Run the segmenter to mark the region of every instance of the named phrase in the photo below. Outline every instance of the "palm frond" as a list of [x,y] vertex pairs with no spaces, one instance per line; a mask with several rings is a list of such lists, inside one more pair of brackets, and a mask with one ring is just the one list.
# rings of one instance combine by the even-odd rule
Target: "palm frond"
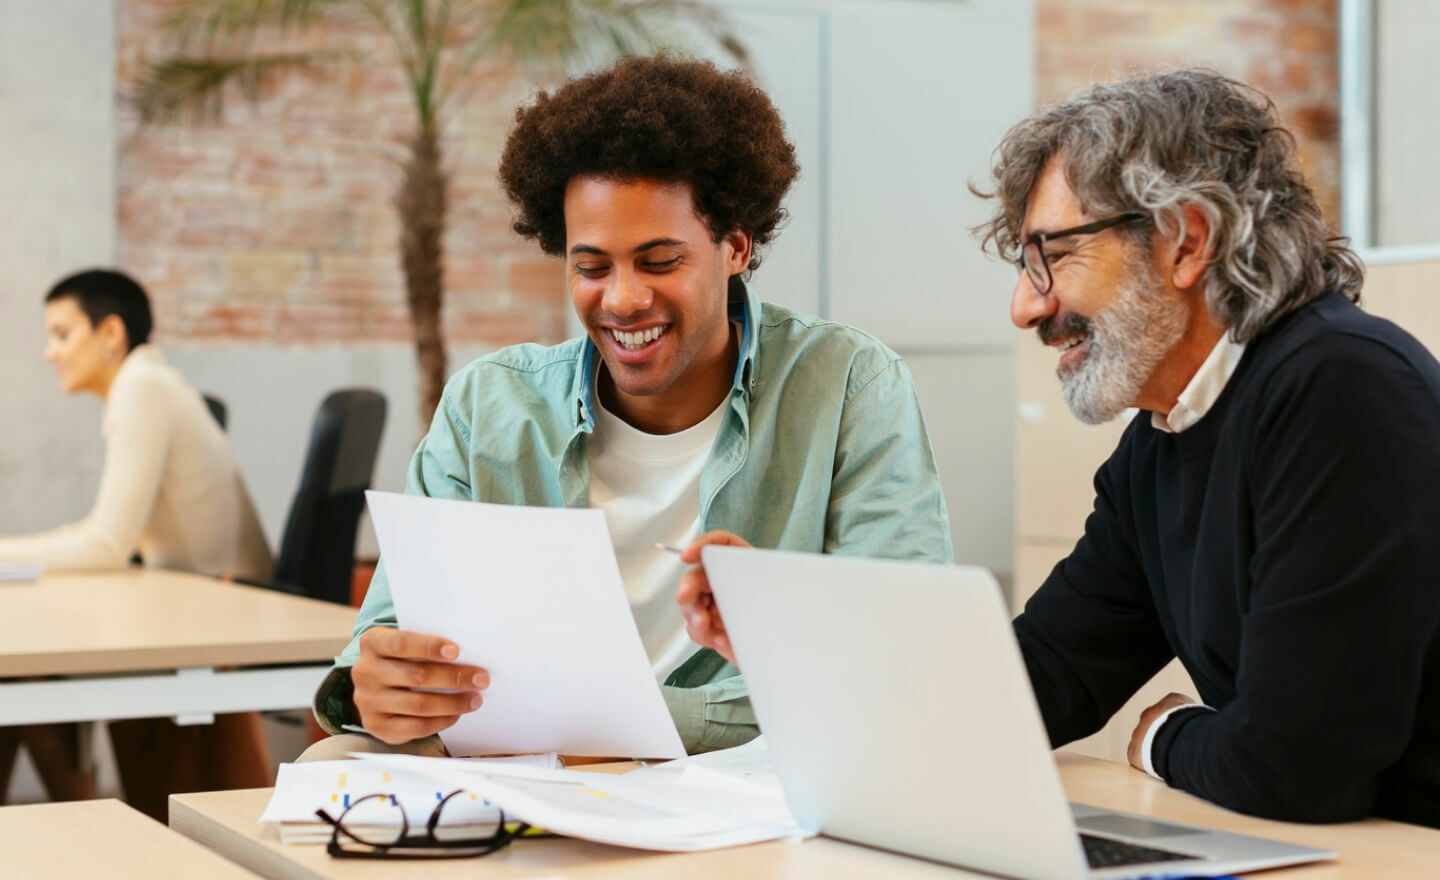
[[279,71],[307,67],[343,56],[336,52],[297,52],[232,58],[174,57],[151,66],[130,96],[130,102],[138,111],[144,123],[161,123],[183,121],[215,121],[221,116],[226,85],[236,83],[247,100],[255,100],[266,82]]
[[571,69],[585,68],[620,55],[648,53],[677,41],[666,27],[697,27],[738,63],[748,66],[748,56],[725,15],[716,8],[698,0],[507,0],[497,3],[496,16],[482,45],[476,47],[476,55],[496,55],[529,65],[559,62]]
[[577,14],[589,16],[588,25],[603,29],[605,23],[600,17],[610,12],[602,7],[624,7],[613,10],[622,19],[648,29],[646,33],[651,45],[640,47],[631,51],[654,51],[659,44],[673,42],[674,34],[664,33],[667,28],[682,26],[688,31],[699,30],[704,37],[712,41],[732,60],[743,67],[750,67],[750,59],[748,51],[737,35],[729,17],[714,4],[695,0],[628,0],[618,3],[613,0],[577,0]]
[[440,63],[451,22],[452,0],[437,0],[432,10],[430,0],[407,0],[404,4],[406,39],[396,39],[401,52],[422,128],[433,131],[441,100]]
[[327,14],[344,7],[363,8],[365,4],[359,0],[191,0],[176,7],[166,19],[165,29],[184,46],[209,46],[232,39],[249,39],[263,28],[274,28],[281,31],[302,30],[315,24]]

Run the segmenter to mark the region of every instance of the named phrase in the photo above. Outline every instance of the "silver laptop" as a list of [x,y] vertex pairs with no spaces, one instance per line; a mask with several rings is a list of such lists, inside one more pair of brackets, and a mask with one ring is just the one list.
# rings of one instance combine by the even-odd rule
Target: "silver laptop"
[[1166,875],[1216,875],[1333,858],[1332,852],[1171,823],[1067,802],[997,582],[985,569],[711,546],[703,549],[704,563],[751,693],[752,702],[790,807],[800,824],[837,838],[996,874],[1025,878],[1111,878]]

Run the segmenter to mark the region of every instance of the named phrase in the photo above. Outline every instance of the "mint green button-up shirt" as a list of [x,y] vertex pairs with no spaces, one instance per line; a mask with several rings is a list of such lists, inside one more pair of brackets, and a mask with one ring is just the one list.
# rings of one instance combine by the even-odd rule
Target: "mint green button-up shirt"
[[[731,287],[730,315],[742,328],[741,350],[725,415],[700,479],[702,531],[725,529],[762,548],[951,562],[947,511],[912,379],[902,359],[871,336],[850,327],[761,303],[736,280]],[[584,337],[550,347],[528,344],[509,347],[472,362],[450,378],[429,430],[412,458],[405,491],[410,494],[518,505],[584,507],[589,505],[589,475],[585,444],[594,427],[596,347]],[[740,744],[759,733],[741,675],[715,653],[704,649],[676,670],[662,689],[686,749],[693,753]],[[353,640],[336,659],[337,668],[351,667],[359,657],[358,636],[374,625],[397,625],[383,559],[359,613]],[[346,715],[349,683],[333,672],[316,696],[317,718],[333,733]]]

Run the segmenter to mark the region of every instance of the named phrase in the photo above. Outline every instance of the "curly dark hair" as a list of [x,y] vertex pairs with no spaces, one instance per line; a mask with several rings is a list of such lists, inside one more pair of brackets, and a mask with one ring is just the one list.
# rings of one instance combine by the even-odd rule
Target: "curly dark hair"
[[562,255],[566,238],[563,209],[565,188],[572,177],[593,175],[621,180],[646,179],[691,185],[697,210],[717,243],[736,228],[752,236],[754,244],[747,274],[761,264],[760,248],[775,238],[786,215],[780,203],[799,172],[793,145],[787,140],[783,121],[768,96],[743,73],[720,71],[714,64],[662,55],[624,58],[606,69],[569,81],[552,92],[540,91],[533,103],[519,108],[500,162],[499,181],[519,212],[513,227],[521,236],[535,239],[546,254]]

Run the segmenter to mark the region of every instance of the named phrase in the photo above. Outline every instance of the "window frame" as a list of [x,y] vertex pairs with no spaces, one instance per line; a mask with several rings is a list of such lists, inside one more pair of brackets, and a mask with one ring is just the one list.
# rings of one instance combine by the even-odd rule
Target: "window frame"
[[1377,158],[1374,91],[1375,79],[1376,0],[1340,0],[1339,19],[1341,138],[1341,228],[1362,260],[1370,264],[1440,260],[1440,242],[1397,245],[1378,244],[1374,239],[1376,219],[1375,164]]

